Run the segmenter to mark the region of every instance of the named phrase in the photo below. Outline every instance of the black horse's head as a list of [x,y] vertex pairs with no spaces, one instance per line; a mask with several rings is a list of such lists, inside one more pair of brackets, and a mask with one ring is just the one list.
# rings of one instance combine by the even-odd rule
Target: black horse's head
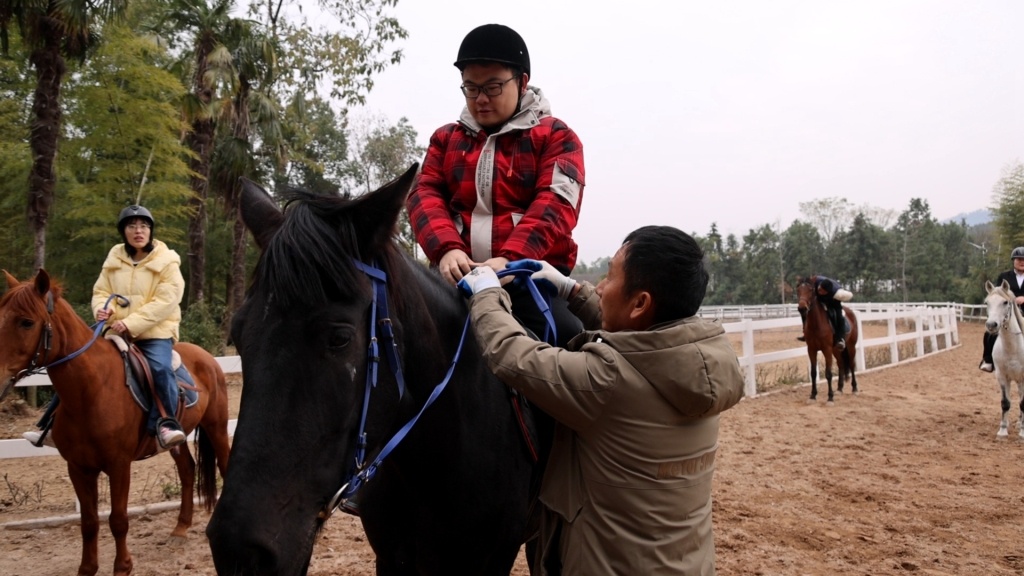
[[[465,311],[455,291],[407,257],[392,239],[401,209],[417,167],[373,193],[353,198],[320,196],[295,190],[287,194],[283,212],[267,193],[251,182],[245,182],[241,199],[241,216],[262,251],[245,301],[232,320],[231,336],[242,360],[244,384],[241,406],[223,493],[207,530],[219,574],[305,574],[315,536],[322,523],[318,514],[351,474],[366,391],[374,286],[359,262],[387,271],[388,298],[399,352],[409,357],[424,354],[443,357],[443,350],[409,350],[405,340],[412,324],[425,343],[439,340],[429,315],[446,313],[438,306]],[[397,419],[408,410],[414,391],[401,395],[389,365],[381,360],[365,426],[370,448],[392,429]]]

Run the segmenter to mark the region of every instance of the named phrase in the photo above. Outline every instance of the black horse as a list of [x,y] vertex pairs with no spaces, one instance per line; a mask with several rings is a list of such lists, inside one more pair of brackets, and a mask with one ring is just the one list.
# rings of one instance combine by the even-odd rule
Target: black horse
[[[316,535],[337,504],[342,486],[361,484],[356,500],[364,530],[375,553],[377,574],[508,574],[531,529],[536,495],[550,433],[550,421],[541,414],[533,415],[485,366],[471,330],[466,334],[467,304],[436,272],[409,257],[394,240],[395,225],[416,172],[415,165],[400,178],[371,193],[353,199],[291,191],[284,212],[259,186],[245,181],[241,198],[241,217],[262,251],[245,301],[232,320],[231,335],[242,361],[244,384],[237,427],[222,495],[206,530],[217,570],[222,575],[302,575],[307,571]],[[386,444],[394,449],[378,462],[375,458]],[[542,431],[520,422],[540,419]],[[406,435],[394,435],[419,415]],[[440,383],[443,390],[423,409]]]

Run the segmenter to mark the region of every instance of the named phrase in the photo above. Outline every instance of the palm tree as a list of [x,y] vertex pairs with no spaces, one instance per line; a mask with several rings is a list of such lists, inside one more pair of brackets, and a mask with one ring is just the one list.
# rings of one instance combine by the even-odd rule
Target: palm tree
[[[274,43],[248,24],[235,27],[233,38],[233,60],[235,73],[230,101],[223,106],[220,124],[223,129],[218,141],[211,179],[224,203],[226,216],[233,226],[232,258],[228,284],[228,312],[235,312],[244,299],[245,278],[246,230],[239,214],[240,176],[253,177],[265,166],[274,171],[282,165],[287,154],[281,131],[281,105],[274,99],[272,88],[276,79],[276,49]],[[253,144],[254,138],[260,146],[258,154]]]
[[215,148],[217,87],[232,78],[231,55],[224,43],[232,30],[240,25],[240,21],[229,16],[234,7],[234,0],[216,0],[210,5],[204,0],[174,0],[167,3],[157,16],[157,21],[153,28],[158,33],[166,34],[171,44],[180,43],[189,45],[179,65],[185,71],[190,90],[182,104],[183,114],[191,128],[184,138],[192,154],[190,161],[190,185],[194,194],[189,201],[190,216],[188,235],[189,277],[187,283],[187,301],[190,305],[205,300],[205,278],[206,274],[205,241],[209,192],[210,164]]
[[0,0],[0,43],[6,56],[8,48],[8,30],[12,20],[17,22],[23,39],[30,50],[30,61],[36,73],[36,86],[33,97],[32,117],[29,141],[33,160],[28,183],[27,217],[34,237],[34,270],[45,266],[46,227],[56,190],[55,161],[61,129],[61,86],[67,69],[65,58],[83,59],[98,39],[95,27],[99,22],[111,20],[122,15],[127,7],[127,0]]

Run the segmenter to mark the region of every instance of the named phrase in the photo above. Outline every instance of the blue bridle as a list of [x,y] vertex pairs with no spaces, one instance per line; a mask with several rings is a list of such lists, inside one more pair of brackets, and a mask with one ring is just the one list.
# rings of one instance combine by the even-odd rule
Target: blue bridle
[[[402,441],[424,413],[445,389],[451,378],[462,352],[470,323],[468,314],[462,330],[458,346],[444,377],[435,387],[417,414],[402,426],[383,447],[372,463],[366,466],[367,435],[365,429],[372,388],[376,388],[380,358],[379,346],[383,346],[389,364],[396,381],[400,398],[404,395],[406,388],[397,344],[395,340],[387,302],[387,274],[376,267],[353,259],[355,266],[368,276],[373,287],[370,324],[367,375],[357,441],[354,471],[317,516],[325,522],[330,516],[376,474],[383,461]],[[544,340],[552,345],[556,342],[557,331],[548,301],[540,292],[531,278],[533,271],[523,269],[517,270],[507,269],[497,273],[497,277],[516,276],[522,278],[546,321]],[[378,342],[377,329],[379,323],[381,330],[380,342]]]

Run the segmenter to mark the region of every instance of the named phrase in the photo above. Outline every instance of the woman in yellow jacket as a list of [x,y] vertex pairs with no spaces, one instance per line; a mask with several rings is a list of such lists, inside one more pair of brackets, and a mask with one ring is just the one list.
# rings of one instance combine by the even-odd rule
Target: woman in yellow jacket
[[[186,437],[175,417],[178,402],[178,388],[171,364],[172,349],[179,336],[181,313],[180,305],[184,292],[184,280],[180,271],[181,257],[164,243],[153,238],[155,223],[151,212],[142,206],[132,205],[122,210],[118,219],[118,229],[124,243],[111,247],[93,290],[92,307],[97,320],[106,320],[110,329],[132,340],[148,360],[159,400],[168,416],[162,419],[156,400],[151,405],[147,427],[150,434],[155,434],[162,449],[184,444]],[[121,301],[109,299],[115,293],[128,299],[127,306]]]

